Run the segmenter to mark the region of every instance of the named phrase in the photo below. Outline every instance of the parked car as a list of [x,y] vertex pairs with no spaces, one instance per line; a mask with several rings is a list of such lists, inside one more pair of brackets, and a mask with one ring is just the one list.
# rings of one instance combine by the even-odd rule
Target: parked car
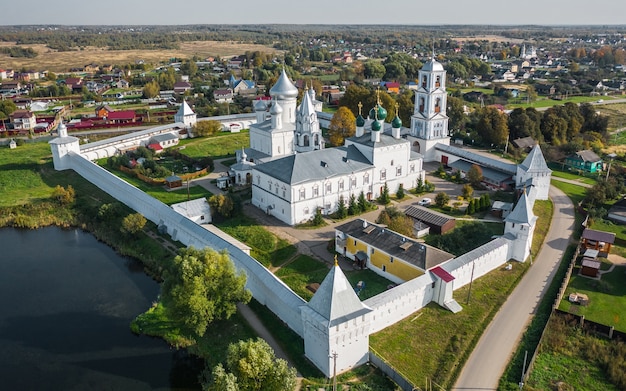
[[418,205],[423,206],[428,206],[432,204],[432,200],[429,198],[424,198],[418,202]]

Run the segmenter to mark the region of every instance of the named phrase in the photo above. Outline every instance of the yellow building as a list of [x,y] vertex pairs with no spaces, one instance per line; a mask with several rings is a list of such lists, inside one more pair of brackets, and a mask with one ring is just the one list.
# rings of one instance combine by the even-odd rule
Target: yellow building
[[336,251],[353,260],[356,267],[366,267],[396,283],[401,283],[420,276],[427,270],[453,259],[453,255],[400,234],[385,227],[374,224],[362,219],[357,219],[337,227],[335,237]]

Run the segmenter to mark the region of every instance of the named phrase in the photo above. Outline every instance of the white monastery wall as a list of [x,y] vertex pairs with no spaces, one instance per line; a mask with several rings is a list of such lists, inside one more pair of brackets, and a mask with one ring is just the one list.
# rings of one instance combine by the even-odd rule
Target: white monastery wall
[[300,307],[307,303],[258,262],[238,248],[198,225],[186,217],[179,214],[171,208],[117,177],[95,164],[77,154],[71,154],[67,156],[71,160],[70,165],[76,172],[118,200],[141,214],[147,219],[159,225],[165,225],[172,238],[179,241],[188,246],[199,248],[209,247],[218,251],[227,250],[237,269],[244,272],[247,277],[246,287],[251,291],[256,300],[265,305],[292,329],[302,337],[303,331]]
[[442,268],[455,277],[453,284],[455,290],[469,283],[472,279],[472,268],[473,270],[473,279],[476,279],[501,266],[509,260],[508,256],[509,246],[512,244],[510,240],[504,237],[499,237],[489,242],[442,265]]
[[[367,300],[363,302],[373,310],[370,316],[370,333],[374,333],[394,324],[422,308],[433,300],[434,291],[433,284],[436,280],[428,271],[426,274],[404,283]],[[499,267],[508,261],[508,250],[511,243],[509,239],[501,237],[491,241],[480,247],[449,261],[440,266],[455,277],[453,284],[455,290],[469,283],[472,277],[472,267],[474,274],[472,278],[476,279]]]
[[391,325],[396,323],[422,308],[433,300],[433,292],[432,283],[435,281],[429,272],[421,276],[404,283],[362,302],[373,310],[370,314],[370,334],[380,331]]

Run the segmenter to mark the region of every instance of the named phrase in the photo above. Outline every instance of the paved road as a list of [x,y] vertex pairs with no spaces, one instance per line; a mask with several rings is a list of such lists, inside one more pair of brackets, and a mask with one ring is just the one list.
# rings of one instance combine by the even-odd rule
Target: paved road
[[554,213],[550,228],[543,245],[532,266],[496,315],[484,333],[465,365],[458,380],[452,390],[496,390],[500,379],[520,340],[529,323],[534,315],[540,301],[553,278],[565,249],[569,243],[574,226],[574,208],[569,198],[561,191],[551,186],[550,194],[554,207]]

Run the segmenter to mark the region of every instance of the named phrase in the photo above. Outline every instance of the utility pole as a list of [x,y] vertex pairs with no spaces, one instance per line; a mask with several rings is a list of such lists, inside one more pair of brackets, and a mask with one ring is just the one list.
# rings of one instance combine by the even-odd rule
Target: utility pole
[[475,261],[473,261],[472,264],[472,269],[470,283],[468,292],[467,303],[465,304],[469,304],[471,295],[472,284],[473,282],[474,273]]
[[527,354],[528,352],[526,349],[525,354],[525,356],[523,366],[523,368],[520,381],[518,385],[520,390],[521,391],[524,385],[524,377],[526,369]]
[[334,365],[333,372],[333,391],[336,391],[337,389],[336,369],[336,363],[338,354],[335,352],[333,352],[331,357],[332,357],[334,362],[333,367]]

